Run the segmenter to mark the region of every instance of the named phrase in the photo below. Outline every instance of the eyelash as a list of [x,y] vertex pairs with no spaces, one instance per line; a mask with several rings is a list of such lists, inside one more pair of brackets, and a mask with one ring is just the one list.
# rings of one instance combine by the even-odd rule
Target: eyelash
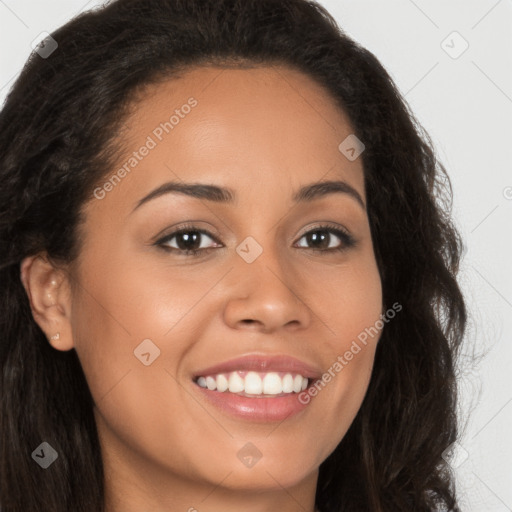
[[[175,236],[186,233],[199,233],[210,237],[214,242],[219,243],[211,233],[206,230],[197,227],[193,225],[187,225],[167,235],[166,235],[155,242],[154,245],[159,247],[168,252],[178,252],[185,256],[195,256],[201,253],[207,254],[212,250],[216,249],[215,247],[196,249],[190,249],[184,250],[170,247],[164,244],[173,239]],[[310,234],[325,231],[332,233],[339,237],[343,243],[340,247],[328,249],[320,249],[310,248],[309,251],[318,252],[323,255],[346,251],[348,249],[356,246],[356,241],[354,237],[344,230],[337,227],[336,228],[328,225],[319,225],[302,235],[299,240]]]

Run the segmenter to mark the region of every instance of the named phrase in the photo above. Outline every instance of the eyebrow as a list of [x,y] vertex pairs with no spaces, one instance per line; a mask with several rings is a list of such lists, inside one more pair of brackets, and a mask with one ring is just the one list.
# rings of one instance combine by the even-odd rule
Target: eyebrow
[[[186,195],[194,198],[201,199],[223,204],[231,204],[235,202],[236,198],[236,192],[232,189],[215,185],[200,183],[188,183],[171,181],[163,184],[155,189],[138,201],[132,212],[148,201],[169,193],[174,193]],[[361,196],[357,190],[347,183],[343,181],[323,181],[301,187],[293,196],[292,198],[295,203],[300,203],[309,202],[329,195],[338,193],[345,194],[355,199],[362,208],[366,211],[366,206]]]

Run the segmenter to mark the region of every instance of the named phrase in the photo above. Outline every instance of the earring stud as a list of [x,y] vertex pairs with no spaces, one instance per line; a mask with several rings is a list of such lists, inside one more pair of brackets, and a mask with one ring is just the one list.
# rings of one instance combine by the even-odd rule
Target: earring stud
[[55,335],[51,336],[51,340],[58,340],[60,337],[60,333],[56,333]]

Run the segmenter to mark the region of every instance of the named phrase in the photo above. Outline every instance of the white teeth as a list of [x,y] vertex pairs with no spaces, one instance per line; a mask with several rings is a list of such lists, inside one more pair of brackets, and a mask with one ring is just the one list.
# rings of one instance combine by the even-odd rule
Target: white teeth
[[207,388],[211,390],[215,390],[217,388],[216,379],[210,376],[207,376],[206,379],[206,384]]
[[293,382],[293,391],[297,393],[299,393],[302,389],[302,380],[300,377],[300,375],[296,375]]
[[[283,377],[282,382],[282,391],[286,393],[289,393],[294,391],[293,385],[294,381],[294,379],[292,375],[288,373]],[[297,375],[296,378],[301,379],[301,375]]]
[[[263,394],[278,394],[283,392],[283,384],[282,380],[277,373],[267,373],[263,380]],[[247,390],[246,388],[246,392],[251,393]]]
[[263,389],[262,380],[258,374],[254,372],[248,372],[245,378],[244,387],[244,391],[249,394],[261,394]]
[[235,393],[244,391],[244,379],[241,378],[237,372],[231,372],[229,376],[229,387],[228,385],[229,392]]
[[216,386],[218,391],[222,392],[226,391],[229,387],[229,383],[226,377],[222,374],[221,374],[216,377]]
[[223,374],[204,376],[200,376],[197,380],[197,384],[202,387],[221,392],[228,391],[232,393],[240,393],[244,392],[250,395],[280,395],[284,393],[298,393],[306,388],[308,384],[308,379],[299,374],[293,375],[291,373],[265,372],[241,372],[245,377],[241,376],[238,371],[234,371],[227,374]]

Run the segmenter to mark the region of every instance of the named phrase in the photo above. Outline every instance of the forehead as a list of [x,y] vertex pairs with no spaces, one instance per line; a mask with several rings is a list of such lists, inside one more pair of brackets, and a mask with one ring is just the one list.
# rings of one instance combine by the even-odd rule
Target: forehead
[[295,191],[303,184],[321,180],[344,179],[364,196],[364,180],[361,158],[351,161],[340,152],[339,145],[354,132],[347,116],[337,105],[327,90],[308,76],[290,68],[273,66],[244,69],[229,69],[214,67],[194,68],[166,81],[150,85],[140,92],[126,121],[123,142],[127,150],[112,172],[124,167],[122,183],[109,194],[111,200],[123,189],[124,197],[139,196],[166,181],[208,182],[238,188],[241,192],[268,195],[269,191],[287,191],[291,186]]

